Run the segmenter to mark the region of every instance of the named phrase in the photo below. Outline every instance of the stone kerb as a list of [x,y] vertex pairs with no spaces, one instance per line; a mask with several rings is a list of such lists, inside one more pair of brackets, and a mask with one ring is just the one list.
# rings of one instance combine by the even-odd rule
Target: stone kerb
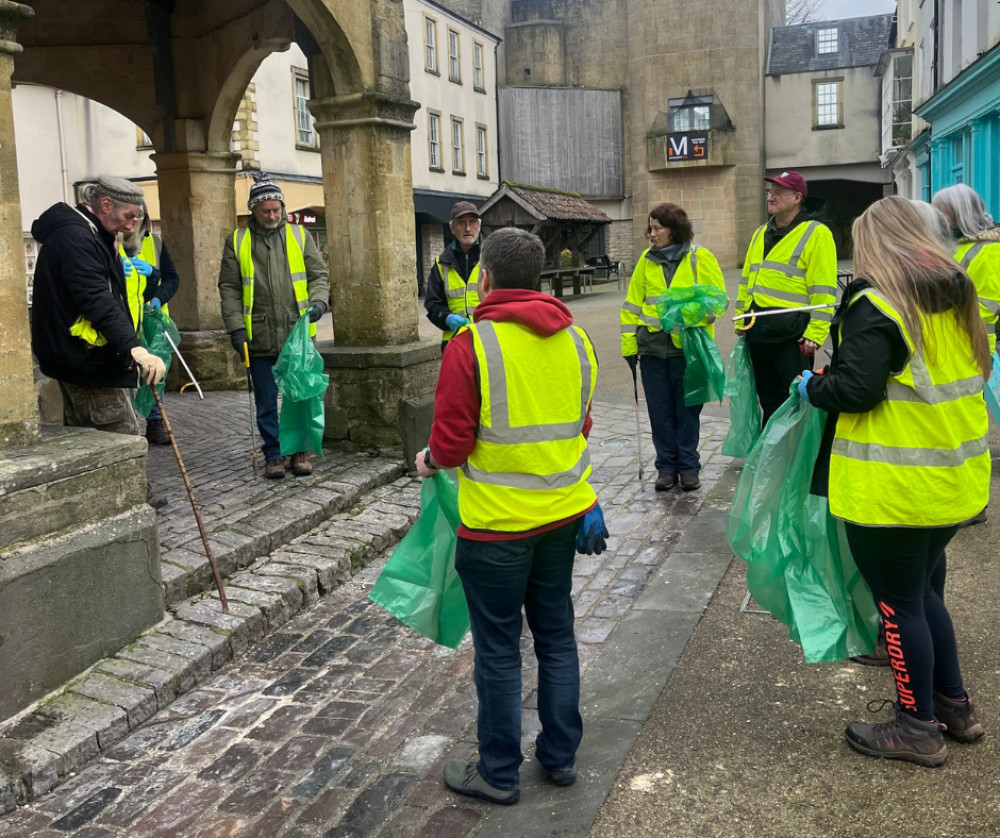
[[327,518],[326,523],[294,538],[226,580],[229,614],[223,614],[217,593],[200,594],[175,605],[167,619],[111,657],[104,659],[28,712],[0,727],[0,815],[38,798],[207,677],[322,596],[348,580],[398,542],[418,516],[419,482],[405,476],[390,484],[369,490],[365,506],[354,506]]

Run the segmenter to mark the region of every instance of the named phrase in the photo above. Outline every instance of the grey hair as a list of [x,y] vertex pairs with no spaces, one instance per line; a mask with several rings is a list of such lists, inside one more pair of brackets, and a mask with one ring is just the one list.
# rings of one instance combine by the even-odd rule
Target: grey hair
[[481,250],[480,261],[481,269],[488,272],[491,286],[496,289],[511,288],[534,290],[539,290],[539,278],[545,259],[545,247],[539,237],[525,230],[513,227],[506,227],[492,233],[484,239]]
[[936,242],[945,252],[952,252],[955,244],[948,220],[941,210],[929,203],[921,200],[911,200],[911,202],[923,219]]
[[992,216],[987,212],[985,204],[977,192],[967,185],[960,183],[940,190],[933,195],[932,203],[952,219],[952,227],[965,239],[975,239],[980,234],[992,228],[995,224]]

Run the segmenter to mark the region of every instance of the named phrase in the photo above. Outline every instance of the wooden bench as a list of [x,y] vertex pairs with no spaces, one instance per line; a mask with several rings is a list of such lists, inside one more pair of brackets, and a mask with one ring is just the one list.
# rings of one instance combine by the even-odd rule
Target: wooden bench
[[597,268],[586,266],[579,266],[544,270],[541,273],[541,279],[548,282],[550,289],[556,298],[563,297],[563,282],[568,279],[572,281],[574,296],[582,293],[581,286],[592,285],[592,278]]

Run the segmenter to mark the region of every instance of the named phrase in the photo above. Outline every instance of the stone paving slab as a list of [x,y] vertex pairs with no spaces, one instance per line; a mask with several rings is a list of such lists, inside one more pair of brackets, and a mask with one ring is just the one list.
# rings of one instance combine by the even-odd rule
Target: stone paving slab
[[[445,761],[475,753],[475,697],[470,640],[451,651],[421,638],[366,598],[388,551],[418,514],[419,481],[406,477],[369,488],[362,499],[270,554],[256,559],[233,580],[230,615],[221,614],[216,594],[200,593],[176,605],[167,620],[113,660],[133,667],[134,682],[120,675],[114,690],[101,666],[79,679],[68,694],[117,709],[107,715],[64,708],[59,742],[47,739],[48,751],[24,739],[0,738],[0,763],[10,762],[11,745],[25,766],[12,785],[0,783],[0,802],[13,796],[28,804],[0,817],[0,833],[7,836],[258,836],[411,836],[520,835],[514,825],[534,811],[547,813],[545,834],[585,834],[644,719],[724,568],[717,556],[704,563],[675,549],[703,506],[716,513],[710,493],[728,461],[718,450],[729,423],[707,415],[702,421],[703,491],[657,494],[636,480],[633,407],[596,404],[591,450],[596,485],[612,536],[602,557],[578,556],[573,586],[583,679],[586,734],[580,757],[580,781],[571,789],[554,789],[528,755],[522,773],[522,803],[504,811],[450,794],[439,779]],[[528,636],[524,637],[524,745],[528,751],[539,726],[534,708],[536,666]],[[635,700],[602,707],[594,698],[624,680],[636,685]],[[584,831],[558,832],[559,812]],[[170,676],[157,687],[143,682],[154,670]],[[191,674],[212,672],[189,686]],[[62,741],[76,749],[59,754]],[[178,697],[167,703],[170,685]]]

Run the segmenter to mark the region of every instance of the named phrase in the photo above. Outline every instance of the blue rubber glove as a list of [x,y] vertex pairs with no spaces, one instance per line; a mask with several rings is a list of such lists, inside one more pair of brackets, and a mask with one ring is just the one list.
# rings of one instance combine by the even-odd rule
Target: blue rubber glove
[[132,264],[128,257],[122,256],[121,258],[124,272],[127,278],[132,269]]
[[146,303],[146,311],[159,315],[161,314],[162,304],[158,297],[155,297]]
[[153,270],[152,265],[145,260],[139,257],[131,257],[130,260],[132,265],[140,275],[147,277],[151,275]]
[[578,534],[576,548],[578,553],[589,555],[593,554],[600,555],[606,548],[606,538],[610,536],[606,527],[602,510],[599,503],[583,516]]
[[807,403],[811,403],[809,400],[808,393],[806,385],[808,381],[814,374],[811,370],[804,370],[797,386],[797,390],[800,397],[802,399]]
[[462,327],[470,323],[470,320],[458,314],[449,314],[446,319],[446,324],[449,331],[455,332]]

